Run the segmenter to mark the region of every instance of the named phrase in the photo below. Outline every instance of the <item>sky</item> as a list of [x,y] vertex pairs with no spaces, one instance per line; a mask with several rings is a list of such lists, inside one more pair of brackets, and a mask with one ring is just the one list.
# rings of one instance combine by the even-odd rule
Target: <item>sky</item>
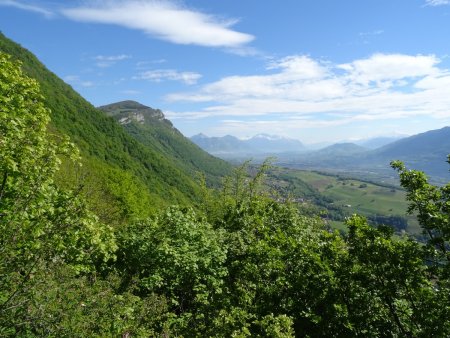
[[0,0],[0,31],[32,52],[52,71],[69,84],[93,105],[98,106],[125,100],[134,100],[161,111],[187,137],[200,133],[210,136],[234,135],[243,139],[261,133],[298,139],[306,144],[357,140],[383,136],[411,135],[450,125],[450,0],[215,0],[118,0],[68,1]]

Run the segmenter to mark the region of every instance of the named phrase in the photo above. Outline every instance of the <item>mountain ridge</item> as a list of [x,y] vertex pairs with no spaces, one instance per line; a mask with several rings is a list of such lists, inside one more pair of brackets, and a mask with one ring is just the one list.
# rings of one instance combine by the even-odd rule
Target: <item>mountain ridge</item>
[[305,147],[299,140],[282,137],[277,135],[261,134],[257,134],[250,138],[243,140],[231,135],[226,135],[222,137],[209,137],[204,134],[200,133],[189,138],[200,147],[211,154],[222,155],[238,155],[243,156],[255,154],[264,155],[268,155],[286,152],[299,152],[304,151]]
[[199,172],[203,172],[207,181],[210,185],[218,186],[222,176],[229,174],[231,171],[231,165],[224,161],[211,155],[200,148],[187,138],[177,129],[173,125],[164,115],[160,109],[155,109],[135,101],[127,100],[97,107],[98,109],[115,119],[133,138],[148,147],[157,149],[180,168],[194,176]]

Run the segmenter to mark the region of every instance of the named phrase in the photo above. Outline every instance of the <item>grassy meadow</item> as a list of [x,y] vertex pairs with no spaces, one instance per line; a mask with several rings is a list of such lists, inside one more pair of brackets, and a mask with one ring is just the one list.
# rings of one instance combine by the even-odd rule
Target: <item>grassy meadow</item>
[[[405,217],[408,221],[408,226],[407,231],[412,234],[417,234],[421,232],[415,216],[407,215],[407,203],[405,197],[405,192],[401,189],[394,186],[380,185],[373,182],[367,182],[355,179],[347,178],[340,176],[312,171],[308,171],[284,169],[280,169],[284,177],[288,177],[298,179],[290,182],[304,182],[308,186],[323,196],[333,200],[333,204],[337,207],[342,207],[348,214],[358,214],[366,216],[375,215],[395,215]],[[341,229],[345,229],[343,222],[331,220],[330,225],[334,228]]]

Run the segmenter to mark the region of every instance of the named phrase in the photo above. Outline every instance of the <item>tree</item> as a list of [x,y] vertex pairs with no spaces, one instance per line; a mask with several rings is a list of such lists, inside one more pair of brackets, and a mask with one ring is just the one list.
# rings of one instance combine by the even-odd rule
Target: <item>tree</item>
[[200,336],[210,327],[218,295],[222,293],[223,279],[227,272],[224,264],[226,257],[226,249],[223,242],[223,234],[220,230],[216,230],[190,208],[170,207],[158,216],[144,221],[136,222],[122,228],[118,236],[119,247],[117,265],[124,279],[123,288],[128,289],[135,284],[138,295],[145,296],[153,293],[163,295],[167,300],[170,313],[167,323],[174,332],[181,332],[189,336]]
[[79,273],[94,270],[95,266],[112,258],[116,246],[111,228],[97,222],[95,216],[89,213],[84,202],[76,193],[59,189],[54,182],[54,176],[61,163],[59,156],[66,156],[73,159],[77,157],[77,150],[68,140],[48,133],[49,110],[45,108],[37,82],[23,74],[18,63],[14,63],[6,54],[0,52],[0,319],[0,334],[8,333],[13,335],[25,332],[43,318],[30,317],[31,307],[40,305],[35,303],[37,290],[46,282],[41,279],[59,264],[68,264],[72,270]]
[[[450,255],[450,182],[444,186],[440,187],[430,184],[427,177],[424,172],[413,170],[408,170],[402,162],[398,161],[392,161],[391,166],[399,172],[401,186],[407,190],[406,200],[410,202],[408,208],[408,213],[415,213],[424,233],[428,238],[428,244],[430,248],[438,251],[435,254],[430,252],[430,258],[435,257],[435,263],[437,266],[444,264],[449,267]],[[450,164],[450,154],[447,160]]]

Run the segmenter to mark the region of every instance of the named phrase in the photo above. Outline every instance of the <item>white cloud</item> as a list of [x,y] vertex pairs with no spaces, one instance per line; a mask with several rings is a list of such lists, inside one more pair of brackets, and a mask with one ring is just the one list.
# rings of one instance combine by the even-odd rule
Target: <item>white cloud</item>
[[322,78],[328,73],[327,69],[323,65],[307,56],[302,55],[300,56],[289,56],[277,61],[272,61],[267,68],[270,69],[282,69],[284,75],[292,75],[292,78],[299,79],[313,79]]
[[430,6],[437,6],[446,5],[450,4],[450,0],[426,0],[426,4]]
[[155,82],[161,82],[167,80],[174,81],[178,81],[190,85],[196,84],[198,80],[202,77],[202,75],[194,72],[179,72],[175,70],[171,69],[159,69],[143,72],[132,79],[136,79],[147,80]]
[[106,56],[100,55],[96,56],[95,59],[101,61],[119,61],[131,58],[131,56],[129,55],[122,54],[120,55]]
[[69,76],[65,76],[64,79],[65,82],[75,86],[79,86],[82,87],[87,88],[95,86],[95,83],[91,81],[82,80],[79,76],[75,75],[67,75]]
[[362,32],[358,33],[360,41],[361,42],[364,44],[370,44],[372,39],[384,33],[384,30],[379,29],[377,30]]
[[81,86],[86,88],[91,87],[93,87],[95,85],[94,82],[90,81],[82,81],[80,84]]
[[410,78],[423,76],[431,74],[438,70],[434,67],[441,61],[434,56],[413,56],[401,54],[374,54],[371,58],[360,60],[356,60],[351,63],[339,65],[339,68],[347,71],[352,81],[361,84],[367,85],[372,81],[377,82],[401,80],[399,79]]
[[438,119],[450,119],[450,96],[448,90],[450,83],[450,71],[440,67],[440,60],[434,55],[377,54],[347,63],[334,65],[328,62],[319,61],[307,56],[291,56],[269,64],[266,73],[252,76],[230,76],[203,86],[196,92],[175,93],[167,96],[168,101],[180,101],[191,102],[205,107],[196,111],[174,114],[179,118],[234,117],[245,119],[259,117],[282,124],[302,128],[309,125],[319,126],[348,124],[357,121],[400,119],[422,116]]
[[377,29],[379,30],[375,30],[366,32],[360,32],[359,35],[361,37],[375,36],[380,35],[384,33],[384,30],[380,29]]
[[119,61],[123,61],[124,60],[129,59],[132,57],[130,55],[122,54],[118,55],[113,55],[109,56],[99,55],[93,58],[97,61],[96,64],[98,67],[103,68],[111,67]]
[[92,22],[107,24],[114,24],[133,29],[137,29],[155,37],[178,44],[190,44],[215,47],[239,47],[248,43],[255,38],[251,35],[235,31],[230,28],[237,20],[222,20],[214,16],[185,8],[174,2],[166,0],[167,1],[110,0],[108,1],[98,1],[89,6],[65,9],[61,12],[69,18],[77,21]]
[[64,77],[64,81],[68,83],[72,83],[78,81],[79,81],[79,76],[75,75],[69,75]]
[[27,11],[34,12],[40,14],[41,14],[47,17],[51,17],[54,16],[54,13],[44,8],[38,6],[32,5],[27,4],[13,0],[0,0],[0,6],[5,6],[12,7]]
[[136,68],[139,69],[148,69],[149,67],[153,67],[156,64],[162,64],[167,62],[167,60],[165,59],[155,59],[157,60],[145,61],[140,61],[136,63]]

